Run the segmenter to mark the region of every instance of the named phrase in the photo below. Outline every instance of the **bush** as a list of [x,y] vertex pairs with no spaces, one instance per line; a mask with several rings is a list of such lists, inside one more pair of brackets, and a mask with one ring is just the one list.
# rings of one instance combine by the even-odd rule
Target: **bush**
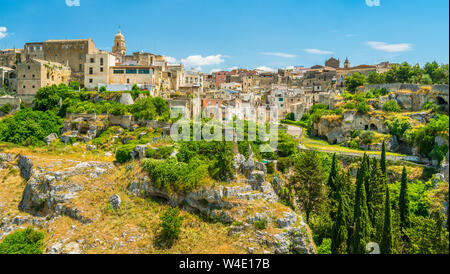
[[322,240],[322,244],[317,248],[317,253],[320,254],[332,254],[331,249],[332,240],[330,238],[326,238]]
[[431,110],[435,112],[439,111],[440,109],[440,108],[436,103],[432,102],[427,102],[427,104],[426,102],[422,108],[422,110]]
[[373,143],[375,137],[375,133],[371,131],[363,131],[360,135],[360,136],[362,143],[367,145]]
[[411,129],[412,127],[410,121],[407,117],[396,117],[394,118],[386,121],[386,123],[390,130],[392,135],[394,135],[398,137],[399,138],[403,138],[406,131]]
[[362,101],[358,103],[356,107],[357,111],[362,114],[365,114],[369,112],[369,108],[368,104],[364,101]]
[[175,241],[179,239],[181,232],[182,219],[183,219],[179,214],[179,209],[177,208],[169,208],[160,218],[161,222],[160,225],[162,229],[162,236],[165,241],[169,244],[171,244]]
[[290,168],[292,166],[292,162],[291,158],[287,157],[283,158],[279,158],[277,164],[277,170],[283,173],[285,173],[289,167]]
[[35,231],[31,227],[23,230],[19,230],[14,233],[7,236],[4,239],[0,244],[0,254],[42,254],[43,242],[44,237],[44,233]]
[[350,103],[346,103],[343,107],[345,109],[356,109],[356,105],[352,102],[348,102]]
[[124,163],[130,161],[132,157],[131,158],[131,153],[132,153],[135,147],[135,145],[131,144],[126,144],[128,145],[124,145],[118,148],[115,155],[117,162],[122,163]]
[[402,110],[401,108],[395,100],[389,100],[383,105],[383,109],[384,111],[393,112],[400,112]]
[[253,224],[254,224],[255,228],[258,230],[264,230],[267,226],[268,222],[266,218],[262,218],[261,220],[255,220]]
[[25,146],[30,145],[37,146],[41,146],[45,145],[44,138],[53,133],[59,133],[62,126],[62,119],[52,112],[34,111],[28,108],[26,108],[17,112],[12,116],[6,118],[0,121],[0,141],[8,142]]
[[107,90],[105,86],[101,86],[103,87],[100,87],[99,92],[106,92]]
[[359,149],[359,147],[358,143],[354,140],[352,140],[351,142],[350,140],[349,146],[350,148],[355,149]]
[[165,160],[147,159],[143,160],[143,167],[149,174],[156,188],[163,189],[168,191],[183,192],[189,192],[196,188],[204,179],[208,178],[208,168],[207,164],[197,158],[193,158],[189,163],[178,162],[176,158],[172,157]]
[[69,86],[74,90],[78,91],[80,87],[80,83],[76,81],[71,81],[73,82],[70,82]]
[[269,174],[273,174],[275,171],[275,166],[273,162],[268,162],[267,165],[267,173]]
[[9,114],[11,110],[11,105],[8,103],[0,107],[0,112],[2,112],[6,114]]

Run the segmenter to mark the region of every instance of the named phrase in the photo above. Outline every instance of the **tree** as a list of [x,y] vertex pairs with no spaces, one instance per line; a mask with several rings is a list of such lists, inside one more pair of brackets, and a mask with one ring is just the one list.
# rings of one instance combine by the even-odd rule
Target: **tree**
[[353,92],[355,92],[356,91],[358,87],[363,86],[366,81],[366,80],[365,76],[361,73],[355,73],[351,75],[346,77],[344,83],[345,81],[345,87],[346,85],[348,91]]
[[338,198],[339,202],[336,221],[334,222],[332,230],[332,239],[331,250],[332,254],[344,254],[347,252],[348,230],[348,213],[347,208],[348,210],[349,202],[347,196],[341,191]]
[[386,79],[385,80],[385,75],[381,73],[378,73],[374,71],[370,72],[369,72],[367,79],[367,82],[370,84],[381,84],[385,83]]
[[385,141],[383,141],[382,148],[381,158],[380,165],[381,170],[383,173],[383,175],[387,177],[387,173],[386,158],[386,146]]
[[[354,231],[352,244],[351,253],[356,254],[365,254],[366,250],[366,246],[370,239],[370,222],[368,214],[367,202],[366,193],[364,182],[365,165],[362,165],[358,171],[356,185],[355,200],[354,215],[355,231]],[[367,157],[365,154],[363,158]]]
[[325,172],[323,168],[321,159],[316,151],[305,151],[296,155],[294,159],[294,165],[295,173],[290,182],[296,196],[298,202],[305,213],[307,222],[309,222],[311,214],[318,211],[325,197],[324,184],[325,184],[326,176]]
[[403,235],[405,230],[405,229],[409,227],[410,221],[410,210],[409,206],[408,185],[408,181],[406,168],[404,165],[403,169],[401,182],[401,186],[399,199],[400,219],[400,226],[402,233]]
[[385,177],[380,168],[377,159],[373,159],[372,167],[369,176],[369,182],[367,190],[368,207],[369,217],[373,228],[377,228],[378,226],[376,222],[377,220],[377,216],[382,215],[382,213],[384,202],[386,182]]
[[389,112],[399,112],[403,109],[398,105],[397,101],[393,100],[388,100],[383,106],[383,110]]
[[386,195],[385,206],[384,221],[384,225],[382,238],[380,246],[380,250],[382,254],[392,254],[393,248],[392,224],[391,215],[391,205],[389,191],[389,189],[386,185]]

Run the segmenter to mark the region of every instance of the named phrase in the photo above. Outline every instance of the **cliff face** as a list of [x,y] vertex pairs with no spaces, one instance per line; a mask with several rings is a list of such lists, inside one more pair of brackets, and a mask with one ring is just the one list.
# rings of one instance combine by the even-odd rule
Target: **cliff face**
[[345,111],[341,117],[322,117],[319,122],[314,124],[313,134],[319,136],[326,137],[329,143],[334,144],[343,142],[349,140],[351,131],[356,130],[372,130],[384,134],[389,133],[389,128],[386,126],[384,117],[380,115],[361,114],[356,111]]
[[[31,226],[46,232],[44,247],[46,253],[58,254],[95,253],[295,253],[310,254],[316,252],[311,234],[301,215],[277,202],[279,198],[266,178],[265,166],[246,159],[241,155],[236,157],[235,164],[239,171],[235,181],[228,183],[219,183],[201,188],[189,193],[170,193],[153,187],[152,183],[141,169],[137,161],[126,166],[114,166],[112,162],[96,161],[81,161],[45,155],[24,155],[1,153],[0,176],[6,178],[6,183],[0,184],[0,239],[20,228]],[[178,206],[182,209],[183,223],[181,238],[172,248],[162,249],[155,244],[158,240],[160,217],[168,206]],[[257,222],[267,222],[264,228],[256,228]],[[163,198],[153,201],[154,197]]]

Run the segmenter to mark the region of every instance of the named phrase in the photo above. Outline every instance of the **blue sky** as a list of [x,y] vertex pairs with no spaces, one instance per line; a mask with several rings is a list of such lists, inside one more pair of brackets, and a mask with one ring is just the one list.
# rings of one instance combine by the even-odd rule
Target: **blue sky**
[[[436,60],[441,63],[449,63],[449,0],[379,0],[379,6],[369,6],[366,1],[376,3],[376,0],[79,0],[80,6],[68,6],[65,0],[0,0],[0,48],[23,47],[25,42],[37,42],[52,39],[67,39],[92,38],[99,49],[111,50],[114,35],[120,25],[125,36],[128,53],[144,51],[167,56],[190,67],[198,68],[205,72],[236,67],[254,68],[265,67],[273,69],[297,65],[310,66],[322,63],[331,56],[344,60],[348,56],[353,65],[378,63],[382,61],[420,63]],[[67,0],[74,3],[78,0]]]

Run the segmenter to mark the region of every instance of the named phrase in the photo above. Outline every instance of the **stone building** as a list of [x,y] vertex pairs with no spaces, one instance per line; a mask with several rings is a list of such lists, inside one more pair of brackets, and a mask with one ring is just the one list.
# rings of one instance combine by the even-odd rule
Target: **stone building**
[[9,91],[15,93],[17,92],[17,72],[16,70],[9,67],[4,67],[0,66],[0,86],[5,86],[8,90]]
[[68,84],[71,77],[71,71],[70,67],[64,65],[59,63],[47,61],[36,59],[29,59],[24,62],[18,65],[17,72],[17,78],[18,92],[19,96],[22,95],[35,95],[39,88],[46,86],[57,85],[62,84],[60,83]]
[[44,60],[59,63],[70,67],[72,71],[71,81],[77,81],[83,84],[84,82],[84,72],[85,74],[84,66],[86,62],[86,56],[89,54],[93,54],[98,52],[92,39],[81,39],[77,40],[49,40],[43,43]]
[[117,60],[116,56],[108,52],[104,51],[99,51],[98,53],[88,54],[86,57],[86,62],[84,66],[85,72],[85,79],[84,86],[90,90],[94,90],[98,88],[99,84],[107,85],[111,83],[110,76],[110,68],[116,65]]
[[22,62],[25,60],[24,53],[23,55],[24,50],[22,49],[3,49],[5,50],[0,50],[0,66],[6,67],[15,68],[17,64]]
[[25,57],[26,59],[30,59],[34,58],[35,59],[43,60],[45,59],[44,52],[43,48],[44,44],[43,42],[39,42],[37,43],[26,43],[24,47],[24,51]]
[[334,68],[336,69],[340,67],[340,60],[338,59],[336,59],[332,57],[325,62],[325,66]]

